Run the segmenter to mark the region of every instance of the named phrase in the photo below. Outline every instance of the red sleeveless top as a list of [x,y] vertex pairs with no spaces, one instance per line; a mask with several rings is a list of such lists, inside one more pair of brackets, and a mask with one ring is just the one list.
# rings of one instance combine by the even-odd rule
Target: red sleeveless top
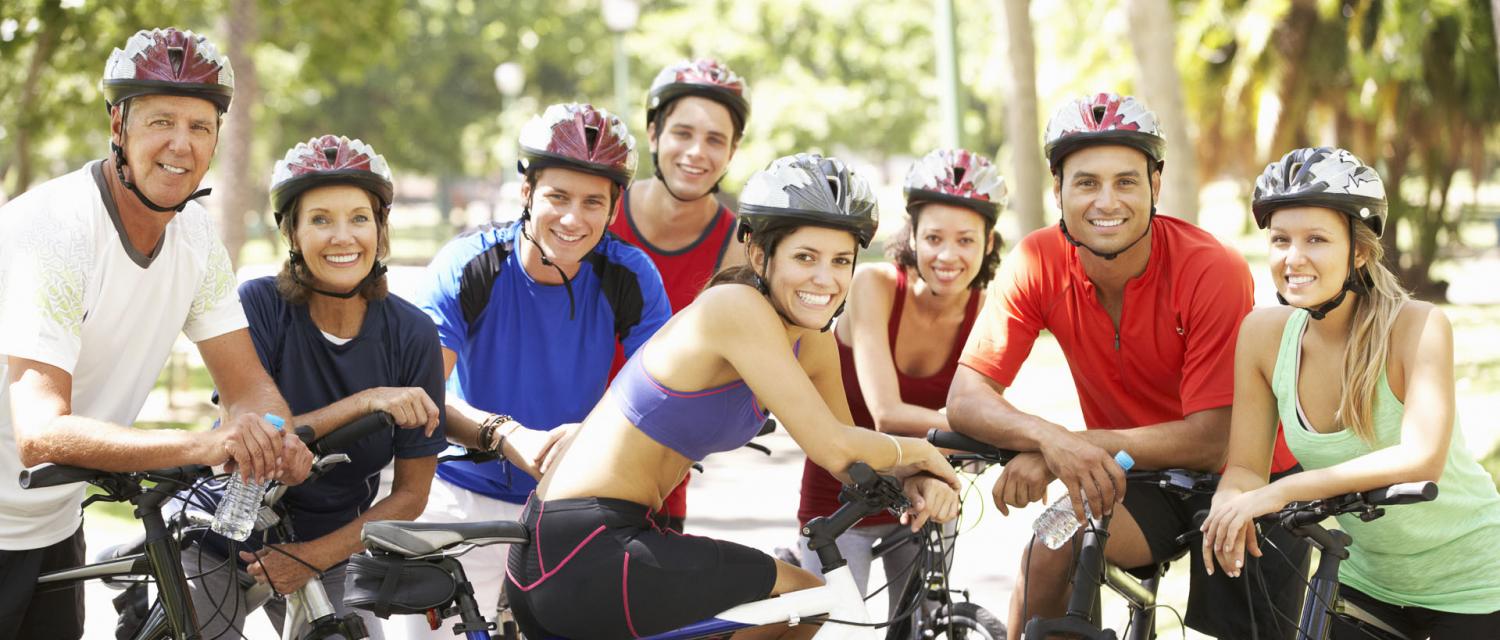
[[721,205],[712,221],[695,241],[686,247],[673,251],[667,251],[652,245],[641,236],[634,223],[628,193],[620,199],[620,211],[608,229],[630,244],[639,248],[648,255],[660,274],[674,314],[692,302],[710,278],[716,273],[731,242],[736,219],[733,213]]
[[[901,400],[906,403],[936,410],[945,406],[949,388],[957,369],[959,356],[975,321],[979,306],[980,296],[977,291],[971,291],[962,322],[956,335],[945,365],[935,374],[925,377],[912,377],[896,369]],[[798,519],[804,525],[813,518],[832,514],[839,506],[838,495],[841,485],[834,477],[809,459],[805,462]],[[855,367],[853,347],[838,342],[843,384],[854,423],[864,428],[873,428],[874,422],[861,392]],[[906,269],[899,266],[895,294],[888,327],[888,341],[894,353],[908,283]],[[858,526],[872,526],[899,522],[896,517],[887,512],[861,520]]]

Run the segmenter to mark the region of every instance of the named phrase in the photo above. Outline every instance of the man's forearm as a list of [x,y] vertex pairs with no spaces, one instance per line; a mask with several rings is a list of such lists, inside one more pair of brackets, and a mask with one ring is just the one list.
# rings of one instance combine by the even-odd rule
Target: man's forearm
[[1051,439],[1069,430],[1061,426],[1017,409],[1002,396],[997,394],[986,397],[971,397],[956,403],[950,402],[948,410],[949,423],[955,431],[998,447],[1019,451],[1038,451]]
[[224,416],[233,416],[245,413],[256,415],[274,415],[287,419],[292,418],[292,413],[286,402],[270,379],[266,378],[264,382],[248,385],[244,392],[235,397],[223,397],[222,409]]
[[1143,469],[1184,468],[1217,473],[1223,463],[1227,432],[1222,429],[1196,425],[1186,420],[1179,420],[1140,427],[1119,429],[1090,429],[1079,433],[1086,441],[1110,452],[1125,451],[1134,459],[1137,467]]
[[174,429],[149,430],[135,429],[81,416],[63,415],[54,418],[42,429],[20,444],[23,463],[29,466],[46,462],[110,471],[134,471],[200,463],[208,455],[205,449],[208,443],[200,434]]

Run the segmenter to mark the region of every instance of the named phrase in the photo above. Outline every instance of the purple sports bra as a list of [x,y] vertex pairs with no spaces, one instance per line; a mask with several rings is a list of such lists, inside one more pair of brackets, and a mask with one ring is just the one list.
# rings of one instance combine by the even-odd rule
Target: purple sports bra
[[[700,460],[712,453],[731,450],[742,446],[757,435],[766,417],[748,386],[741,380],[702,390],[686,392],[671,389],[660,383],[643,368],[642,355],[646,349],[642,347],[629,359],[611,384],[610,390],[624,416],[639,429],[654,440],[694,461]],[[800,348],[800,339],[793,347],[794,356]]]

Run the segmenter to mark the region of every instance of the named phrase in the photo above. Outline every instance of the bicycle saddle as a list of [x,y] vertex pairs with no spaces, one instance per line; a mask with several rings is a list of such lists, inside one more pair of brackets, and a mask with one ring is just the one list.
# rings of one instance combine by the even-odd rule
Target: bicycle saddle
[[364,524],[360,538],[367,548],[410,558],[434,554],[461,544],[480,546],[495,544],[524,544],[530,541],[529,533],[521,523],[512,521],[496,521],[453,523],[431,523],[400,521],[375,521]]

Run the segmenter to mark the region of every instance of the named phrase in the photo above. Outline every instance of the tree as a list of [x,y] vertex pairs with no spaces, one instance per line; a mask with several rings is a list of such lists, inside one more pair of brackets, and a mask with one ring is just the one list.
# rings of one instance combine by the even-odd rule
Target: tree
[[1029,0],[1002,0],[1009,65],[1007,124],[1012,169],[1010,175],[1011,210],[1020,213],[1023,233],[1044,227],[1044,198],[1047,182],[1040,146],[1035,142],[1039,137],[1038,111],[1036,88],[1035,56]]
[[1197,154],[1193,138],[1189,131],[1189,119],[1184,103],[1181,77],[1178,71],[1176,51],[1176,22],[1168,0],[1128,0],[1126,4],[1130,27],[1130,36],[1135,54],[1139,91],[1158,116],[1168,143],[1168,159],[1176,159],[1174,168],[1164,171],[1164,182],[1160,201],[1161,209],[1191,221],[1196,221],[1198,206]]
[[262,172],[256,171],[253,162],[253,135],[255,131],[255,107],[260,101],[258,74],[250,49],[259,41],[257,0],[229,0],[229,8],[220,24],[220,31],[227,33],[225,51],[235,72],[235,99],[225,119],[217,153],[219,173],[224,179],[224,195],[218,199],[220,206],[220,232],[232,261],[237,265],[246,236],[246,217],[249,212],[261,210],[256,204],[265,200],[255,187]]

